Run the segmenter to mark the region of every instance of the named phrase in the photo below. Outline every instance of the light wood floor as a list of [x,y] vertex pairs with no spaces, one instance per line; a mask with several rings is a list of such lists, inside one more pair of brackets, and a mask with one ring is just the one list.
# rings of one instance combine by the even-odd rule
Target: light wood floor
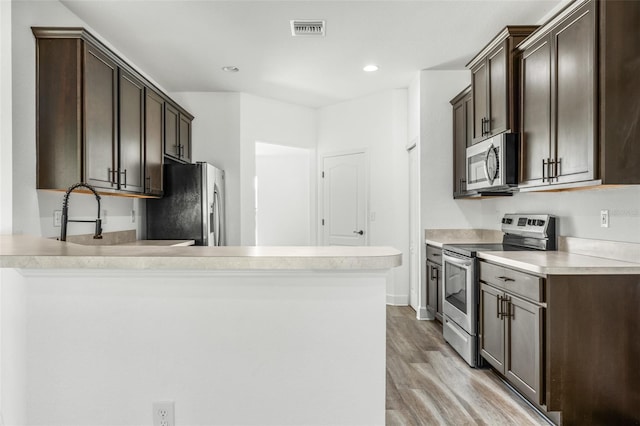
[[442,338],[441,325],[434,321],[417,321],[413,308],[387,306],[386,425],[548,425],[544,418],[534,411],[488,369],[471,369]]

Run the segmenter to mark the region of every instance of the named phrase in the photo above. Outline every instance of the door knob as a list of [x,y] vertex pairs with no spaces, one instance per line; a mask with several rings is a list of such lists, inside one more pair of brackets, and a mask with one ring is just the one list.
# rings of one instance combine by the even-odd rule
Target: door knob
[[363,235],[364,233],[364,231],[362,230],[358,231],[353,231],[354,235],[355,234]]

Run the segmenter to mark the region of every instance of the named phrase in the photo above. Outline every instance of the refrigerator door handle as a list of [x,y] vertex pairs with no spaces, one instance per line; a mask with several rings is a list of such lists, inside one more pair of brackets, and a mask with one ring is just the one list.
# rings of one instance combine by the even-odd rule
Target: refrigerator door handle
[[219,192],[216,186],[214,189],[214,199],[213,210],[212,217],[213,215],[212,223],[214,227],[214,236],[215,246],[221,246],[220,219],[220,209]]
[[214,202],[211,206],[209,214],[209,231],[214,234],[213,238],[214,244],[212,245],[218,245],[215,243],[216,239],[214,223],[215,200],[214,198]]

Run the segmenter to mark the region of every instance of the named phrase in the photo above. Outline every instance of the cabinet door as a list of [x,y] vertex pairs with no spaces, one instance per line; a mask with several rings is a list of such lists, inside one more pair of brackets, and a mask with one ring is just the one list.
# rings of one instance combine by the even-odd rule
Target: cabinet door
[[165,154],[179,160],[181,151],[180,149],[179,128],[179,114],[178,110],[168,103],[165,102],[165,135],[164,150]]
[[463,100],[453,106],[453,134],[454,178],[453,186],[454,192],[454,197],[459,194],[465,191],[466,187],[466,161],[467,133],[467,118],[465,112],[466,106]]
[[146,90],[145,113],[145,193],[152,195],[163,195],[163,174],[162,170],[163,162],[163,148],[164,122],[163,118],[164,102],[162,98],[152,90],[148,88]]
[[480,317],[479,344],[482,357],[490,363],[499,372],[504,373],[504,360],[505,338],[504,322],[500,316],[501,303],[504,293],[484,283],[481,283],[480,296],[480,307],[481,313]]
[[597,98],[596,94],[595,17],[595,2],[591,2],[571,15],[552,32],[555,54],[552,60],[552,65],[556,79],[553,85],[555,89],[555,123],[554,176],[557,176],[556,182],[571,182],[593,179],[595,174],[594,162],[596,114]]
[[427,307],[431,313],[435,315],[438,311],[438,293],[437,289],[438,285],[438,277],[439,271],[437,265],[429,261],[427,261]]
[[508,122],[507,93],[507,60],[506,43],[504,43],[491,53],[487,60],[488,74],[488,103],[489,107],[487,115],[488,119],[487,129],[490,134],[496,134],[507,130]]
[[142,82],[124,70],[120,70],[119,87],[119,100],[120,104],[119,115],[119,188],[131,192],[142,193],[144,189],[143,163],[144,147],[144,86]]
[[[469,94],[463,101],[465,106],[464,111],[466,123],[465,130],[466,135],[465,137],[466,147],[472,146],[473,122],[473,101],[472,96],[470,91]],[[466,163],[465,165],[465,178],[466,176]],[[466,148],[465,150],[465,161],[466,159]],[[466,181],[465,183],[465,191],[466,189]]]
[[487,118],[487,104],[488,92],[487,94],[488,84],[487,82],[488,76],[486,61],[483,61],[472,70],[472,90],[473,116],[472,139],[474,143],[484,139],[484,131],[485,127],[484,122]]
[[99,188],[117,188],[117,160],[118,156],[117,135],[117,92],[118,70],[116,64],[88,43],[85,43],[84,66],[84,120],[85,132],[84,146],[85,182]]
[[180,113],[179,130],[179,135],[180,155],[181,159],[189,163],[191,162],[191,120],[186,116]]
[[543,183],[543,173],[546,181],[548,174],[547,166],[542,162],[549,158],[551,146],[551,40],[547,37],[525,50],[522,55],[521,99],[522,103],[521,114],[521,151],[522,155],[521,166],[521,183],[534,185]]
[[505,328],[506,338],[504,374],[510,382],[526,396],[535,402],[540,404],[544,403],[541,389],[542,379],[541,360],[542,324],[542,307],[533,304],[514,296],[508,296],[507,311]]

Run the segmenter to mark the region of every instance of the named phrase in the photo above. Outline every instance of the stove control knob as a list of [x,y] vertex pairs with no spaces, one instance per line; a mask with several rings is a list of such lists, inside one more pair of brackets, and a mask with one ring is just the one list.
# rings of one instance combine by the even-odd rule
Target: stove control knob
[[534,223],[535,222],[531,219],[527,219],[527,224],[529,225],[533,225]]
[[537,226],[543,226],[545,223],[545,221],[543,220],[537,220],[536,223]]

